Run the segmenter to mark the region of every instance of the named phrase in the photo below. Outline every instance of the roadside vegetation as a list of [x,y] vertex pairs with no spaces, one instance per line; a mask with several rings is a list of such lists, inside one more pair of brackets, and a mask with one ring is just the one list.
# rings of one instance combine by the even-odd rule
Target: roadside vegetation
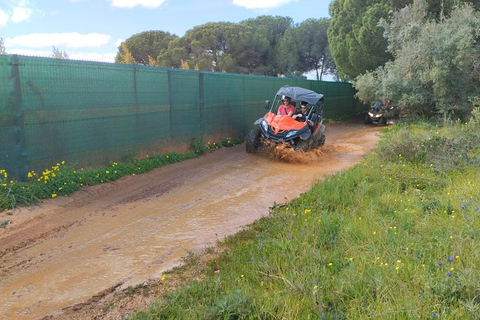
[[[480,228],[480,112],[476,109],[468,123],[458,123],[446,126],[420,119],[384,128],[380,145],[364,160],[350,169],[327,178],[299,197],[274,206],[268,215],[218,244],[223,251],[219,257],[210,261],[203,271],[206,277],[203,281],[189,282],[162,296],[147,311],[137,312],[131,319],[421,319],[476,319],[480,318],[478,258],[480,251],[477,241]],[[168,283],[169,275],[167,271],[164,281]]]
[[472,4],[454,5],[447,16],[443,10],[436,16],[429,11],[428,0],[416,0],[413,4],[394,12],[388,20],[381,19],[379,25],[383,29],[387,50],[394,58],[372,71],[367,71],[355,78],[354,85],[358,91],[357,96],[364,103],[377,101],[390,102],[392,106],[399,108],[401,112],[415,113],[427,116],[442,116],[445,123],[458,119],[468,119],[474,105],[480,100],[480,70],[479,66],[480,52],[478,44],[480,35],[480,13]]
[[[233,146],[242,142],[242,139],[235,138],[235,139],[228,138],[221,141],[212,143],[201,140],[193,140],[191,144],[191,152],[183,153],[170,153],[163,155],[148,156],[142,159],[137,159],[133,158],[123,163],[111,162],[107,165],[99,168],[77,169],[72,165],[66,164],[63,160],[54,166],[39,173],[33,171],[28,173],[29,182],[22,182],[9,178],[8,172],[0,168],[0,210],[6,211],[14,208],[18,206],[30,206],[35,204],[41,199],[53,198],[61,196],[67,196],[80,189],[85,187],[116,180],[124,176],[144,173],[167,164],[181,161],[197,157],[201,154],[209,150]],[[8,219],[0,222],[0,228],[4,228],[10,223]]]
[[[478,11],[480,7],[479,0],[390,0],[379,0],[373,1],[359,0],[355,1],[345,0],[332,0],[330,6],[330,22],[328,33],[329,47],[337,68],[339,77],[345,80],[352,80],[365,73],[376,69],[397,58],[396,52],[392,48],[385,35],[389,32],[384,25],[396,19],[395,15],[406,7],[414,5],[421,5],[425,10],[415,18],[426,18],[432,21],[444,22],[445,18],[451,16],[453,11],[467,4]],[[419,32],[419,24],[405,21],[397,26],[414,31],[410,33],[403,33],[403,39],[398,38],[401,42],[406,41],[411,41],[423,31]],[[432,50],[429,56],[424,56],[424,48],[419,49],[423,44],[419,43],[418,52],[411,64],[421,63],[425,59],[443,54],[443,49],[436,52]],[[435,47],[439,49],[445,44],[436,42],[447,33],[431,29],[425,31],[432,32],[430,39]],[[452,33],[460,29],[464,21],[457,21],[460,25],[452,28]],[[446,37],[449,46],[454,45],[456,39]],[[446,59],[447,66],[453,62]],[[464,40],[460,47],[466,44]],[[439,65],[430,65],[435,68]],[[380,19],[384,21],[379,24]],[[403,71],[403,75],[408,74]]]

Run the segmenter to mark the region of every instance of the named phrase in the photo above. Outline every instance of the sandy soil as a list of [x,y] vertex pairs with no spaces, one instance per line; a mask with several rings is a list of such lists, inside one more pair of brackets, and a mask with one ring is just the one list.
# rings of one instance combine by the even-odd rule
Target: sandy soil
[[0,319],[121,319],[136,309],[140,309],[154,300],[156,295],[182,281],[201,278],[201,275],[191,270],[180,276],[169,274],[166,281],[161,281],[162,272],[180,265],[188,252],[199,251],[210,247],[209,254],[203,256],[199,266],[216,254],[215,243],[268,213],[271,204],[285,202],[308,190],[312,184],[326,176],[350,167],[361,160],[378,142],[378,127],[364,126],[361,118],[327,124],[325,147],[302,154],[286,151],[275,154],[246,154],[244,144],[207,153],[199,158],[165,166],[145,174],[125,177],[114,182],[85,188],[68,197],[47,200],[34,207],[14,210],[12,215],[0,214],[0,220],[11,220],[12,224],[0,230]]

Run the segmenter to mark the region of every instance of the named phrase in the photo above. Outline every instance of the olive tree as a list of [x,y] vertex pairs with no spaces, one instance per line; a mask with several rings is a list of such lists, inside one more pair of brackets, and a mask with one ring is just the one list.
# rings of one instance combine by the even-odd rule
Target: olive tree
[[424,113],[439,113],[446,119],[450,117],[462,117],[471,111],[472,105],[470,101],[473,97],[480,95],[480,83],[478,62],[480,58],[480,49],[477,44],[480,39],[480,14],[469,4],[462,5],[453,9],[448,17],[441,15],[439,19],[430,18],[427,12],[428,8],[426,0],[415,0],[413,4],[394,13],[391,23],[382,20],[381,25],[385,30],[384,34],[388,44],[387,48],[394,58],[383,66],[358,77],[354,80],[354,85],[358,91],[357,95],[362,101],[385,100],[391,100],[397,106]]
[[[383,35],[384,29],[378,23],[382,18],[389,21],[392,13],[412,4],[414,0],[333,0],[330,5],[331,22],[328,31],[331,52],[336,64],[340,77],[344,79],[350,80],[368,71],[372,71],[392,59],[392,55],[387,49],[387,42]],[[426,0],[426,9],[428,16],[434,19],[441,19],[442,15],[450,15],[455,6],[466,3],[471,3],[478,10],[480,6],[480,0]]]

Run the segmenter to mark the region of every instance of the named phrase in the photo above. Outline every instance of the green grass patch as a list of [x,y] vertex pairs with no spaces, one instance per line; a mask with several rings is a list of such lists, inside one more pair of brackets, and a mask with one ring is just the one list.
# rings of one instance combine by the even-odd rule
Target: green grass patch
[[383,319],[480,319],[480,271],[478,267],[480,252],[478,241],[480,234],[480,170],[479,165],[480,126],[476,123],[460,124],[444,127],[427,122],[416,122],[383,129],[383,143],[362,162],[317,184],[308,192],[288,203],[275,206],[268,215],[218,244],[226,250],[216,259],[208,264],[204,281],[185,284],[159,299],[147,312],[138,312],[131,319]]
[[7,225],[11,224],[11,221],[9,220],[2,220],[4,221],[0,221],[0,228],[5,229]]
[[212,142],[206,142],[206,143],[201,139],[193,139],[191,143],[191,149],[197,154],[201,154],[209,150],[214,150],[223,147],[230,147],[243,142],[243,139],[239,138],[231,139],[233,138],[227,138],[227,139],[216,142],[210,143]]
[[28,182],[22,182],[10,179],[6,170],[0,170],[0,210],[7,210],[12,209],[18,206],[30,206],[35,204],[41,199],[54,198],[60,196],[67,196],[80,189],[85,187],[116,180],[127,175],[132,175],[141,174],[170,163],[178,162],[197,157],[201,154],[208,150],[213,150],[222,147],[229,147],[241,143],[243,139],[234,139],[228,138],[219,142],[205,144],[202,140],[192,143],[192,152],[182,153],[170,153],[163,155],[148,156],[143,159],[137,159],[130,155],[126,155],[124,163],[111,162],[103,167],[91,169],[77,169],[73,166],[67,164],[63,161],[58,163],[49,169],[45,169],[42,173],[28,172]]

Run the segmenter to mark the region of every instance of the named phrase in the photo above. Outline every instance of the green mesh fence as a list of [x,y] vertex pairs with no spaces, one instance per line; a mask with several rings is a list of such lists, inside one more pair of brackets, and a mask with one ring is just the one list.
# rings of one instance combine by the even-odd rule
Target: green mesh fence
[[43,58],[3,55],[0,60],[0,169],[5,169],[14,178],[25,180],[29,171],[41,171],[63,160],[81,166],[102,166],[109,161],[121,161],[124,156],[133,156],[176,145],[189,144],[194,138],[201,139],[211,136],[236,138],[244,136],[253,126],[253,122],[265,114],[264,101],[272,99],[280,87],[287,84],[307,88],[325,95],[325,117],[357,113],[365,108],[354,97],[355,91],[350,84],[304,80],[197,71]]

